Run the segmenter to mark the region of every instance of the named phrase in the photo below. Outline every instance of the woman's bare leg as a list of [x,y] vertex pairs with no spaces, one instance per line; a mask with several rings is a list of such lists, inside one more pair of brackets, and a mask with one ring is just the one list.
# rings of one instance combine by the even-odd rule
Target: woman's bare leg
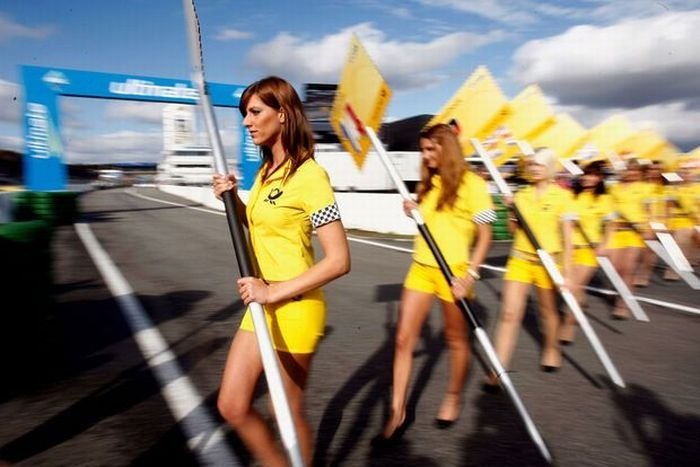
[[450,422],[456,420],[460,414],[462,392],[468,371],[471,354],[468,341],[469,337],[466,320],[456,303],[442,301],[445,343],[448,349],[449,363],[449,379],[446,393],[437,415],[436,419]]
[[226,421],[234,428],[253,456],[266,466],[283,466],[287,464],[286,457],[277,444],[275,436],[261,415],[253,406],[253,397],[257,383],[263,371],[261,359],[255,334],[247,331],[238,331],[233,339],[225,365],[218,400],[218,407],[219,411]]
[[[495,333],[494,346],[498,357],[504,368],[508,369],[515,346],[517,342],[519,332],[525,309],[530,284],[508,280],[504,282],[502,296],[502,301],[498,324]],[[489,375],[488,383],[493,385],[498,384],[497,378],[493,375]]]
[[434,295],[403,288],[399,312],[399,319],[396,332],[393,365],[393,376],[391,410],[391,415],[383,430],[383,436],[388,439],[398,427],[404,422],[406,414],[406,399],[412,368],[413,352],[420,336],[423,325],[430,311]]
[[536,286],[538,303],[543,333],[543,349],[540,363],[543,369],[550,371],[561,366],[561,354],[558,341],[559,315],[556,302],[556,294],[554,289],[544,289]]
[[[573,278],[574,284],[572,292],[580,305],[583,306],[585,295],[585,287],[590,281],[597,269],[589,266],[581,265],[575,265],[573,268]],[[560,325],[558,333],[558,339],[563,343],[570,343],[574,341],[576,330],[576,319],[571,311],[567,310]]]

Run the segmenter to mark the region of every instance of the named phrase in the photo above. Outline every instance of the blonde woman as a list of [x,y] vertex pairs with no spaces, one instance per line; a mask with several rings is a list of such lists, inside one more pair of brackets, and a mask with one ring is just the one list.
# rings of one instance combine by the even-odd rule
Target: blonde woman
[[[558,337],[560,321],[557,307],[555,286],[530,241],[515,217],[510,217],[510,226],[515,234],[505,273],[500,314],[495,331],[494,346],[497,354],[504,367],[508,369],[516,345],[530,288],[535,287],[543,337],[540,365],[541,369],[548,372],[557,370],[561,364],[561,354]],[[525,157],[525,169],[529,185],[517,191],[512,201],[516,206],[541,247],[555,258],[568,284],[572,268],[572,221],[575,217],[571,193],[554,182],[558,162],[555,154],[547,148],[537,148],[532,156]],[[494,375],[488,375],[483,387],[486,392],[498,391],[498,381]]]

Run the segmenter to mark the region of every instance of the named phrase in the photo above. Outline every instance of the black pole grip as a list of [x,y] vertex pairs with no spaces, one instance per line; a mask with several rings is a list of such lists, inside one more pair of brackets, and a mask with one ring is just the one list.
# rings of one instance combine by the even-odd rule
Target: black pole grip
[[524,219],[524,217],[518,208],[515,202],[513,202],[510,207],[512,210],[517,220],[518,224],[518,228],[521,228],[532,245],[536,251],[542,249],[534,233],[527,224]]
[[252,265],[250,254],[248,248],[248,244],[236,206],[235,194],[231,191],[227,191],[222,194],[225,207],[228,224],[238,265],[239,270],[241,277],[255,276]]

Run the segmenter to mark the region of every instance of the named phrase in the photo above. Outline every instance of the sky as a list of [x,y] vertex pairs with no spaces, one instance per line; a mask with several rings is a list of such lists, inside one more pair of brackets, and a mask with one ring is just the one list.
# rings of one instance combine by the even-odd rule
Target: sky
[[[196,0],[200,20],[207,81],[244,85],[273,73],[291,81],[301,93],[303,83],[336,83],[341,75],[352,33],[358,36],[394,93],[385,118],[395,120],[421,114],[437,113],[478,66],[486,65],[509,99],[530,84],[538,84],[555,112],[568,112],[588,129],[614,114],[623,114],[637,128],[653,128],[684,152],[700,146],[700,0],[553,0],[298,0]],[[190,68],[183,8],[181,0],[0,0],[0,149],[23,151],[21,121],[22,105],[21,64],[179,79],[187,79]],[[64,97],[60,102],[66,163],[155,162],[162,159],[162,104]],[[216,111],[227,154],[238,150],[239,118],[234,108]]]

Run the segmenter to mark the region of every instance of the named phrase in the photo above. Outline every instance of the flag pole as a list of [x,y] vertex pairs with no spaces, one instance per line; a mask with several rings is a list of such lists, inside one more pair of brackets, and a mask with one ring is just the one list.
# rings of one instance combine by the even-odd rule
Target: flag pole
[[[542,248],[533,232],[527,224],[522,214],[515,203],[511,203],[511,207],[519,225],[536,251],[546,270],[569,309],[573,313],[606,371],[614,383],[621,387],[625,387],[625,383],[606,351],[572,293],[565,286],[563,277],[551,255]],[[470,142],[479,155],[502,194],[506,196],[512,196],[512,192],[506,183],[477,138],[471,138]]]
[[[551,464],[552,457],[544,441],[502,364],[495,351],[486,332],[464,298],[460,298],[455,300],[465,319],[470,325],[486,354],[491,365],[491,369],[497,377],[519,413],[531,438],[546,461]],[[404,200],[413,201],[410,193],[391,162],[381,142],[372,127],[363,125],[358,130],[367,135],[401,196]],[[452,280],[453,275],[437,244],[418,210],[415,208],[411,210],[411,216],[415,222],[421,236],[426,242],[438,264],[443,275],[449,284]],[[360,121],[357,125],[362,125]]]
[[[302,467],[304,464],[295,427],[281,375],[277,356],[273,348],[262,305],[252,301],[248,306],[251,313],[264,370],[281,438],[293,467]],[[188,33],[188,41],[191,55],[192,69],[192,78],[199,92],[199,102],[204,118],[211,145],[216,172],[224,175],[228,173],[222,143],[205,81],[201,42],[200,25],[193,0],[183,0]],[[237,213],[234,195],[231,191],[222,193],[229,228],[241,277],[255,276],[242,225]]]

